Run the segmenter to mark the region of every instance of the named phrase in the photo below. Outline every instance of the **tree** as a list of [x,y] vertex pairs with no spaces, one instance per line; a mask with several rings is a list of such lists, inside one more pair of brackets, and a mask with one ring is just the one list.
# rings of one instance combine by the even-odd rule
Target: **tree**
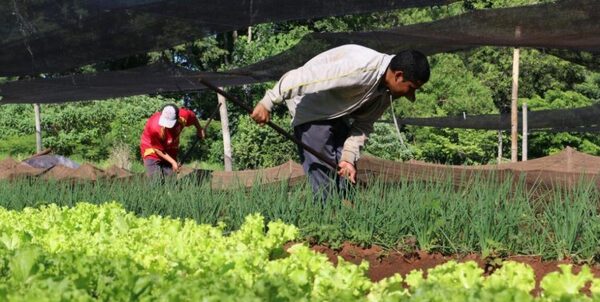
[[[536,157],[544,156],[561,151],[567,146],[573,147],[583,152],[594,155],[600,155],[600,135],[593,133],[582,133],[552,132],[538,131],[530,134],[529,141],[529,154]],[[544,97],[536,96],[530,99],[526,99],[521,101],[527,101],[528,105],[531,110],[557,109],[564,109],[582,107],[592,105],[594,102],[587,97],[575,91],[551,90],[545,93]]]
[[[440,54],[430,58],[430,64],[432,69],[430,81],[424,85],[417,95],[417,102],[411,103],[404,100],[397,101],[393,104],[399,116],[422,117],[482,114],[497,112],[492,100],[492,91],[479,82],[475,75],[469,71],[459,56],[454,54]],[[424,127],[406,127],[406,135],[413,151],[414,158],[428,161],[453,164],[472,163],[486,163],[495,158],[495,148],[496,138],[495,133],[488,131],[453,129],[444,129]]]

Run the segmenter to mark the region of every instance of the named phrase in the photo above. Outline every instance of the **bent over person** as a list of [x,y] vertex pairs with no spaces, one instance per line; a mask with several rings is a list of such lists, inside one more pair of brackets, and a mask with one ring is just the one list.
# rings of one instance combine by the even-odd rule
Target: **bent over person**
[[299,147],[300,158],[316,198],[326,199],[335,190],[343,195],[348,181],[356,183],[356,163],[360,156],[360,152],[373,128],[374,123],[391,104],[392,99],[404,96],[414,102],[415,91],[429,80],[430,72],[429,64],[425,55],[415,50],[408,50],[400,52],[394,56],[386,54],[358,45],[344,45],[324,52],[314,57],[301,67],[288,72],[267,92],[254,109],[252,117],[259,125],[269,121],[271,111],[274,105],[285,103],[291,115],[294,134],[298,139],[338,164],[337,173],[310,153]]
[[195,125],[197,132],[197,136],[200,140],[204,138],[204,131],[201,127],[197,118],[193,111],[185,108],[179,108],[171,103],[163,107],[161,111],[153,114],[147,121],[143,132],[141,136],[140,148],[147,176],[166,176],[178,171],[177,155],[179,148],[179,138],[184,127]]

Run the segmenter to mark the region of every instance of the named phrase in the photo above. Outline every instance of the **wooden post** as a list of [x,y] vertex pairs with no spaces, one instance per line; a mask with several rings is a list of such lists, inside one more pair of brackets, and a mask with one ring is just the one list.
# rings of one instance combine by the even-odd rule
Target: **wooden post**
[[[518,96],[518,88],[519,68],[520,48],[514,48],[513,55],[512,83],[511,108],[511,162],[518,162]],[[515,37],[519,40],[521,31],[518,25],[515,32]]]
[[528,102],[524,101],[522,107],[522,161],[527,161],[528,159],[528,120],[527,122],[528,114],[527,103]]
[[33,103],[34,108],[35,118],[35,124],[36,144],[36,153],[40,153],[42,150],[42,145],[41,124],[41,118],[40,107],[39,103],[35,103],[34,105]]
[[[219,109],[221,121],[223,142],[224,150],[224,171],[232,171],[233,163],[230,132],[228,122],[228,114],[225,97],[219,94],[217,94],[219,104],[220,104]],[[236,31],[223,33],[224,45],[225,49],[229,52],[224,57],[225,64],[229,64],[234,47],[235,42],[237,39],[237,30]],[[221,86],[220,89],[224,89]]]
[[224,167],[225,171],[232,171],[232,161],[233,163],[232,155],[231,140],[229,128],[228,123],[228,113],[226,103],[226,99],[218,93],[217,95],[219,104],[220,104],[219,109],[221,121],[222,135],[223,139],[224,153]]
[[498,130],[498,152],[497,163],[500,164],[502,160],[503,152],[502,153],[503,143],[502,130]]
[[232,39],[231,44],[234,45],[238,38],[238,34],[237,30],[234,30],[232,33]]

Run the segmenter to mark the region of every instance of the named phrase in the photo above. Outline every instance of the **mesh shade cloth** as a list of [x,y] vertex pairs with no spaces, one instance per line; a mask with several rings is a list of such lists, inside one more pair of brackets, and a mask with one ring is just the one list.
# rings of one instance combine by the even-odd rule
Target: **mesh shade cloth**
[[[532,188],[553,188],[557,185],[563,188],[573,187],[582,180],[592,181],[600,188],[600,157],[580,153],[570,147],[558,153],[545,157],[523,162],[495,165],[469,166],[454,166],[426,163],[417,161],[403,162],[391,161],[369,156],[362,157],[357,164],[357,177],[360,184],[369,185],[381,181],[392,183],[407,181],[438,181],[445,182],[450,179],[456,186],[465,186],[477,179],[487,179],[500,182],[509,178],[516,182],[524,179],[526,185]],[[201,174],[212,174],[199,177],[192,171],[185,172],[185,177],[198,177],[198,181],[210,181],[212,189],[221,190],[237,190],[241,188],[251,188],[256,186],[275,185],[286,182],[290,185],[303,184],[307,181],[301,166],[294,162],[290,161],[279,166],[263,169],[228,172],[200,170]],[[26,164],[17,162],[11,159],[0,161],[0,179],[17,179],[27,177],[68,181],[78,180],[85,181],[95,181],[101,179],[124,179],[136,177],[128,171],[112,167],[120,171],[105,171],[86,163],[77,169],[71,169],[58,164],[49,169],[36,169]]]
[[[591,106],[571,109],[558,109],[534,111],[528,111],[528,129],[555,129],[563,131],[570,131],[574,132],[578,131],[585,132],[596,129],[600,126],[600,104],[596,104]],[[424,118],[404,118],[398,121],[404,125],[425,126],[441,128],[457,128],[470,129],[493,130],[511,130],[511,118],[510,114],[493,115],[485,115],[440,117]],[[522,130],[522,119],[518,118],[518,128]]]
[[36,1],[16,0],[12,1],[4,0],[0,7],[0,67],[0,76],[33,74],[45,72],[60,72],[91,63],[155,50],[159,50],[216,33],[235,30],[259,23],[360,13],[411,7],[442,5],[452,1],[446,0],[303,0],[124,0],[119,1],[43,0]]
[[[438,21],[402,27],[386,31],[343,33],[318,33],[308,35],[290,50],[252,65],[222,73],[202,73],[162,64],[123,71],[104,72],[96,74],[75,75],[58,78],[10,82],[0,86],[1,103],[44,103],[88,100],[153,93],[196,90],[204,88],[197,84],[195,76],[201,76],[218,86],[240,85],[278,79],[284,72],[302,65],[316,54],[339,45],[353,43],[367,46],[386,53],[395,53],[401,50],[411,48],[420,50],[428,55],[469,49],[483,45],[508,46],[523,46],[547,49],[551,52],[599,70],[600,54],[600,0],[571,0],[550,4],[502,9],[477,11]],[[520,38],[515,37],[516,26],[521,26]]]
[[600,157],[588,155],[578,152],[571,148],[567,148],[560,153],[533,160],[515,163],[495,165],[471,166],[453,166],[427,163],[415,161],[407,162],[396,162],[373,157],[364,157],[357,163],[357,177],[360,182],[368,184],[378,180],[388,183],[399,183],[405,181],[438,181],[445,182],[449,180],[456,186],[469,186],[474,180],[483,179],[491,181],[504,181],[511,178],[515,184],[523,181],[528,188],[537,189],[567,188],[576,186],[582,181],[591,182],[600,188]]
[[237,171],[228,172],[224,171],[216,171],[212,172],[211,189],[222,190],[241,188],[251,188],[257,185],[263,185],[276,184],[285,181],[290,185],[295,185],[300,183],[304,183],[306,178],[302,166],[291,160],[281,165],[264,169]]
[[223,86],[232,86],[258,82],[253,78],[248,76],[223,73],[196,72],[180,67],[162,63],[118,71],[111,71],[88,74],[79,74],[57,78],[26,80],[10,82],[0,86],[0,94],[3,98],[0,102],[5,103],[56,103],[81,100],[97,100],[127,96],[166,92],[200,90],[206,88],[198,82],[198,77],[201,76],[212,83],[218,83]]
[[[340,33],[320,33],[308,35],[298,45],[283,53],[239,70],[246,72],[265,80],[274,78],[273,74],[280,75],[287,71],[290,66],[301,66],[313,56],[325,50],[345,44],[360,44],[387,53],[395,53],[408,48],[418,49],[428,55],[444,52],[451,52],[481,46],[519,46],[536,48],[551,49],[550,52],[600,70],[600,0],[570,0],[557,3],[512,8],[477,11],[437,21],[406,26],[384,31]],[[520,33],[516,36],[517,27]]]

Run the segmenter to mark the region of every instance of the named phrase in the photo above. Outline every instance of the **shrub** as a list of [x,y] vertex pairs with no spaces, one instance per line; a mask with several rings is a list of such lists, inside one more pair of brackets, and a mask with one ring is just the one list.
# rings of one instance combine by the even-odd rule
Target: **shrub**
[[[297,152],[297,148],[294,144],[272,129],[268,127],[262,127],[257,124],[247,116],[241,116],[239,122],[237,131],[233,136],[232,143],[234,162],[237,169],[249,169],[269,167],[279,165],[291,159],[298,160]],[[273,122],[279,125],[291,134],[291,128],[289,118],[285,118],[273,116]]]

